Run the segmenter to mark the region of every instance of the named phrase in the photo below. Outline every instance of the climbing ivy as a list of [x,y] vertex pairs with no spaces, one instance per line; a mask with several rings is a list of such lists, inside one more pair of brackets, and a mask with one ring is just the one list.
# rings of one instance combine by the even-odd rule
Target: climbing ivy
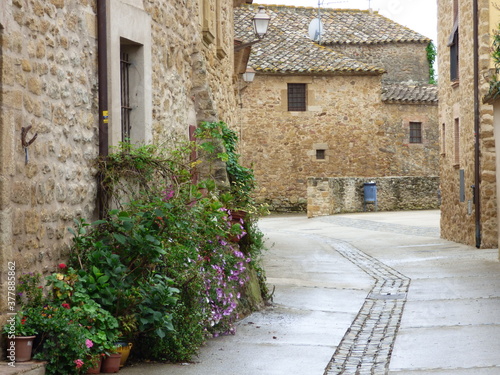
[[436,48],[432,41],[426,46],[427,57],[429,64],[429,83],[432,84],[436,84],[437,82],[435,76],[435,72],[434,65],[437,53]]

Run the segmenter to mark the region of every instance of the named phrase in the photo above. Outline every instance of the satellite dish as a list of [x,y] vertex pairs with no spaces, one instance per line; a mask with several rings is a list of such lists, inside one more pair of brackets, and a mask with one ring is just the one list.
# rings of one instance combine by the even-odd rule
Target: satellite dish
[[309,35],[310,39],[316,42],[320,42],[321,38],[321,34],[323,33],[323,26],[321,21],[319,18],[315,18],[310,22],[309,27]]

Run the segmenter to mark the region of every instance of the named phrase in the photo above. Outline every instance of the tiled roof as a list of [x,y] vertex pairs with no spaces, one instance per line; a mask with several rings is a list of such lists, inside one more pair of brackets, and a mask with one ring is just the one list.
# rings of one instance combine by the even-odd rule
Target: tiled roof
[[398,83],[396,84],[384,84],[382,90],[382,99],[384,102],[413,103],[421,103],[425,102],[434,104],[438,104],[438,93],[437,86],[429,84]]
[[[409,42],[417,42],[428,43],[429,39],[374,12],[359,10],[321,8],[321,17],[325,31],[322,35],[321,46],[309,40],[308,31],[310,22],[318,16],[318,8],[265,5],[265,12],[272,17],[268,31],[264,39],[252,47],[252,54],[250,58],[250,64],[256,71],[282,73],[290,72],[303,73],[313,72],[320,73],[348,72],[366,74],[383,74],[384,69],[355,60],[327,47],[342,44],[371,44]],[[235,38],[244,41],[250,41],[255,39],[253,32],[252,18],[258,9],[258,4],[235,7]]]
[[380,74],[385,73],[384,69],[363,63],[327,48],[317,45],[308,38],[304,36],[303,37],[291,38],[284,37],[265,41],[257,48],[253,47],[256,52],[250,56],[250,63],[257,71],[267,72],[286,73],[290,72],[301,73],[354,72]]

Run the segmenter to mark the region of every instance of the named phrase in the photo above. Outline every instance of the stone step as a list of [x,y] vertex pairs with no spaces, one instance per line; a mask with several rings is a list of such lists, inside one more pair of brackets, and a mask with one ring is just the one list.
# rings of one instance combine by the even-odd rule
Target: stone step
[[0,362],[0,375],[15,375],[19,374],[26,375],[45,375],[45,362],[41,361],[37,361],[15,362],[14,366],[10,366],[8,362],[2,361],[4,362]]

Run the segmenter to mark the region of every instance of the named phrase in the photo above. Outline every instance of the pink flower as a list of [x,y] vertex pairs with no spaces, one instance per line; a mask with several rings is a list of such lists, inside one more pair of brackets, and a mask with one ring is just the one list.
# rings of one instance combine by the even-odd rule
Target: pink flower
[[164,196],[163,201],[167,201],[174,197],[174,193],[175,194],[174,190],[168,190],[163,192],[164,194]]
[[89,339],[86,339],[85,343],[87,347],[87,348],[91,348],[93,346],[93,342]]
[[63,269],[67,268],[66,264],[62,263],[61,262],[58,266],[59,269]]
[[67,309],[70,309],[70,305],[67,303],[63,303],[61,306]]
[[82,367],[84,363],[81,359],[78,359],[73,362],[76,364],[76,368],[80,368]]

